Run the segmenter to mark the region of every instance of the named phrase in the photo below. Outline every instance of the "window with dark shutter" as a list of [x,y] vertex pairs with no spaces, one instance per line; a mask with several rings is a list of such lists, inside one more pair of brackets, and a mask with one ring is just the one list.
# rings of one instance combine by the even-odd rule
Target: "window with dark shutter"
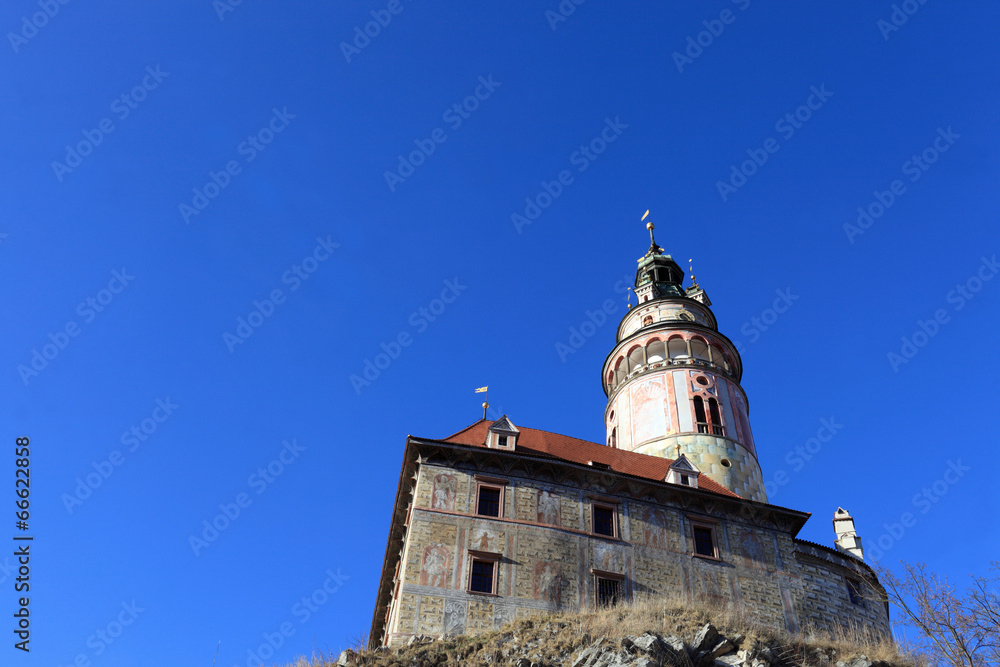
[[476,514],[484,516],[500,517],[501,488],[496,487],[481,485],[479,487]]
[[712,558],[717,557],[713,532],[713,528],[705,526],[696,526],[692,528],[695,554]]
[[482,560],[473,558],[472,563],[469,590],[472,592],[494,594],[495,569],[496,563],[489,560]]
[[606,607],[614,606],[619,602],[620,596],[620,581],[612,579],[596,577],[597,591],[597,601],[599,606]]
[[607,506],[594,504],[593,509],[593,533],[614,537],[615,535],[615,512],[614,508]]

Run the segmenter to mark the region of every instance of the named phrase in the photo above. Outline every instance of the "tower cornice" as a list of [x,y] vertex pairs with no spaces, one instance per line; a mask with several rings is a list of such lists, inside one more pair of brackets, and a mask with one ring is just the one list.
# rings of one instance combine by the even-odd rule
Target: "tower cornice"
[[[716,329],[693,322],[665,321],[644,327],[617,342],[611,349],[601,367],[601,380],[602,386],[606,387],[606,379],[610,364],[617,355],[630,344],[648,335],[663,331],[695,332],[708,337],[717,338],[728,347],[736,362],[734,370],[730,373],[720,369],[722,373],[731,376],[739,386],[742,378],[742,359],[733,341]],[[682,368],[686,367],[698,369],[716,368],[710,364],[690,362],[671,364],[663,367]],[[612,393],[605,392],[609,398],[616,393],[617,389]]]
[[641,309],[645,309],[651,306],[670,303],[689,304],[697,304],[692,306],[700,311],[706,311],[711,319],[713,328],[718,330],[718,323],[716,318],[710,308],[696,299],[686,296],[663,296],[638,304],[627,312],[620,322],[616,330],[616,340],[620,340],[622,329],[632,313]]

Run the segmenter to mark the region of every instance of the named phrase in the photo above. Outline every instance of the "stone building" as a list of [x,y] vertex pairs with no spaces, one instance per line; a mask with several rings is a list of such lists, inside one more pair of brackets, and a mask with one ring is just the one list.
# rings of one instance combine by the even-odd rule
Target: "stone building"
[[446,636],[489,630],[531,613],[585,609],[654,594],[741,605],[764,623],[793,630],[856,627],[889,633],[887,603],[864,592],[883,590],[865,561],[851,515],[839,508],[834,517],[835,549],[795,539],[810,514],[768,504],[749,421],[740,356],[733,343],[718,330],[707,294],[694,282],[684,289],[684,272],[655,242],[650,224],[651,246],[638,265],[634,289],[639,303],[623,317],[600,377],[607,399],[605,445],[516,425],[506,415],[496,421],[481,420],[444,439],[407,438],[370,637],[371,646],[396,644],[415,634]]

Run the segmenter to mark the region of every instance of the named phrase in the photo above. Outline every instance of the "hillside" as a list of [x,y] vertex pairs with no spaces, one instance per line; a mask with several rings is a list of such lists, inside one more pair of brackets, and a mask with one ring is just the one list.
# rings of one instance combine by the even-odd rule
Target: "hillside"
[[804,634],[792,635],[780,629],[761,626],[748,616],[729,609],[694,609],[684,602],[657,600],[578,614],[543,616],[518,621],[493,632],[438,641],[417,635],[405,646],[369,651],[347,650],[337,657],[301,659],[294,667],[372,666],[389,667],[444,665],[467,665],[529,667],[647,667],[666,665],[681,667],[914,667],[919,664],[913,656],[901,656],[892,643],[881,638],[845,635],[837,637]]

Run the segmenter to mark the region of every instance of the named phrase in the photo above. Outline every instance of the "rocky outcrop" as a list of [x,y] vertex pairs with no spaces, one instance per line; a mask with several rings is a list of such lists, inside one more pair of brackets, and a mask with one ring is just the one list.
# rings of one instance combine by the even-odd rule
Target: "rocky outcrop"
[[517,667],[789,667],[805,665],[827,667],[899,667],[907,663],[869,660],[865,655],[839,656],[835,648],[799,644],[791,645],[746,638],[743,634],[725,635],[711,623],[705,623],[689,641],[675,635],[650,632],[613,639],[585,637],[584,646],[574,649],[554,646],[550,638],[558,636],[567,624],[549,622],[528,632],[505,631],[486,643],[476,642],[462,646],[419,635],[410,638],[406,645],[365,655],[345,650],[337,662],[338,667],[361,667],[365,665],[415,666],[454,664],[509,665]]

